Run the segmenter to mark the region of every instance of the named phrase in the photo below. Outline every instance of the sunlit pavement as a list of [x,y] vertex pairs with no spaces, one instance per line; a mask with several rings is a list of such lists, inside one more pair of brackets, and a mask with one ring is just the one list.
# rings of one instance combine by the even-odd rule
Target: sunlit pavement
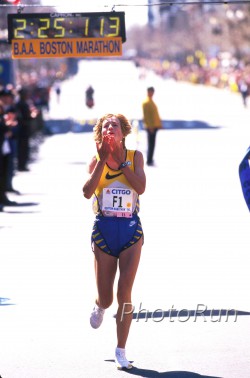
[[[208,104],[211,115],[207,122],[215,126],[207,129],[169,130],[160,131],[158,135],[154,167],[145,167],[147,178],[147,189],[141,198],[141,217],[145,238],[141,262],[133,292],[135,313],[127,348],[128,358],[134,361],[134,368],[128,374],[144,377],[192,378],[200,377],[247,378],[250,366],[250,320],[249,287],[250,281],[248,260],[250,215],[244,202],[238,177],[238,165],[250,142],[250,121],[248,109],[243,109],[238,98],[225,92],[224,100],[230,99],[229,113],[222,114],[217,103]],[[82,197],[81,187],[86,177],[86,164],[94,152],[92,133],[68,134],[47,137],[41,146],[38,160],[31,165],[31,172],[17,173],[13,184],[22,194],[8,196],[25,206],[6,207],[0,215],[0,233],[1,241],[0,264],[1,268],[0,281],[0,378],[66,378],[125,377],[129,372],[117,371],[113,362],[116,343],[114,318],[116,303],[106,313],[103,325],[97,330],[90,329],[89,318],[95,295],[95,286],[90,237],[93,219],[91,203]],[[133,134],[128,140],[128,147],[137,147],[146,155],[146,134],[142,131],[137,135]],[[209,99],[206,91],[200,87],[200,101],[190,119],[200,119],[201,105]],[[180,119],[188,119],[179,109]],[[102,108],[97,110],[96,117],[100,116]],[[175,91],[182,87],[172,84]],[[172,117],[178,119],[172,110]],[[167,102],[166,113],[170,106]]]

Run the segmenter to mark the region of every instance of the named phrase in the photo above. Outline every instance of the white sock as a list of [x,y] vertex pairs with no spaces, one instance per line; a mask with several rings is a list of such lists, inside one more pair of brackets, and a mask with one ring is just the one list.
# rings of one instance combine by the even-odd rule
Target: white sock
[[120,354],[121,352],[125,352],[125,348],[122,348],[116,347],[116,352],[115,350],[116,354]]

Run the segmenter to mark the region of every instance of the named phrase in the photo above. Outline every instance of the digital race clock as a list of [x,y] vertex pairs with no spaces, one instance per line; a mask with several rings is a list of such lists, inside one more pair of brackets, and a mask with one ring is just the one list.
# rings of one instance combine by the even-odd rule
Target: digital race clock
[[8,42],[11,43],[13,39],[18,40],[38,39],[41,40],[51,39],[58,40],[76,38],[74,39],[85,38],[115,38],[120,37],[124,43],[126,41],[125,18],[125,12],[112,12],[80,13],[56,13],[8,14]]

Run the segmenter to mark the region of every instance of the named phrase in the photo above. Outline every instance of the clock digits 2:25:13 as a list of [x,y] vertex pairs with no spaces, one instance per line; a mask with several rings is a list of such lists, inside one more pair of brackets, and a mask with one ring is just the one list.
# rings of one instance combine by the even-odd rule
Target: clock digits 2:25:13
[[9,34],[10,34],[9,39],[35,39],[58,38],[81,38],[122,37],[124,42],[125,39],[124,13],[122,19],[120,13],[113,12],[111,13],[95,14],[93,13],[89,15],[79,14],[77,16],[57,17],[53,17],[49,14],[38,15],[30,14],[22,15],[23,17],[13,15],[10,15],[10,19],[8,24]]

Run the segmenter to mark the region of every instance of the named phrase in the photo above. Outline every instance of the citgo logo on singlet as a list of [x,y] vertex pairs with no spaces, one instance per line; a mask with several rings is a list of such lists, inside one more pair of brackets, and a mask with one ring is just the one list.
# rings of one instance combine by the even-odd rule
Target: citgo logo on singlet
[[123,194],[129,195],[131,194],[131,190],[127,189],[112,189],[112,194],[117,195],[125,195]]

